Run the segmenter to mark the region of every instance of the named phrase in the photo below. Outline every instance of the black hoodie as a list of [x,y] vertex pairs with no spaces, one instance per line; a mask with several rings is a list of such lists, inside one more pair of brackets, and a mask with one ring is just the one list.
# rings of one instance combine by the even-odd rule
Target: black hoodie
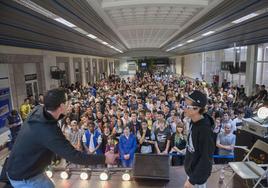
[[191,128],[188,136],[187,143],[186,154],[184,164],[185,170],[189,178],[189,182],[194,185],[196,184],[200,185],[205,183],[209,177],[211,173],[213,160],[212,161],[212,156],[214,152],[215,144],[213,138],[213,134],[214,122],[212,118],[208,115],[204,113],[203,118],[196,122],[191,122],[190,126]]
[[77,151],[66,139],[61,130],[57,125],[57,120],[54,119],[49,113],[45,111],[43,107],[40,106],[35,108],[23,124],[16,141],[13,147],[8,161],[7,168],[8,176],[13,180],[23,180],[28,179],[37,175],[44,172],[45,168],[51,163],[52,158],[55,153],[71,162],[83,165],[96,164],[104,164],[104,156],[96,155],[88,155],[84,153]]

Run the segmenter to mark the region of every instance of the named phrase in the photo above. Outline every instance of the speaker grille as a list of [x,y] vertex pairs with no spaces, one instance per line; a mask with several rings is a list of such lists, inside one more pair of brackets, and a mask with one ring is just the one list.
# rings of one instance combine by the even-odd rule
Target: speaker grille
[[156,179],[170,180],[169,179],[169,166],[170,168],[169,161],[169,156],[167,155],[144,154],[143,154],[135,154],[134,162],[134,166],[133,173],[134,178]]

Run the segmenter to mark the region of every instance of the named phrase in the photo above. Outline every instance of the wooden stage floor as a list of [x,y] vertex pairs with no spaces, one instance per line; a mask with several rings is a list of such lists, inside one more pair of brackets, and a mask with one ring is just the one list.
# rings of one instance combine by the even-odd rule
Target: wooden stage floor
[[[183,166],[177,167],[170,167],[170,181],[166,182],[161,181],[157,180],[146,180],[139,181],[141,180],[135,180],[124,182],[121,178],[122,173],[118,172],[112,174],[110,179],[107,181],[99,181],[99,173],[92,173],[92,174],[89,180],[80,180],[79,174],[72,174],[69,180],[62,180],[60,177],[60,173],[58,172],[54,174],[52,179],[57,187],[62,188],[90,188],[88,187],[97,188],[176,188],[183,188],[184,183],[186,179],[186,175]],[[220,172],[221,166],[215,165],[213,169],[212,173],[207,183],[207,188],[220,188],[224,187],[223,185],[218,183]],[[230,188],[234,187],[235,188],[242,188],[247,187],[238,177],[233,180],[235,181],[228,187]],[[231,170],[226,167],[225,174],[225,181],[227,181],[231,174]]]

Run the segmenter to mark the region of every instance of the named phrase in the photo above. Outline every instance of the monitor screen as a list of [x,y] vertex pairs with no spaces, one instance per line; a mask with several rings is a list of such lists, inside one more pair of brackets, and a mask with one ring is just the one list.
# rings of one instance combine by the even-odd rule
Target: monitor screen
[[147,63],[141,63],[141,64],[142,67],[146,67],[147,65]]

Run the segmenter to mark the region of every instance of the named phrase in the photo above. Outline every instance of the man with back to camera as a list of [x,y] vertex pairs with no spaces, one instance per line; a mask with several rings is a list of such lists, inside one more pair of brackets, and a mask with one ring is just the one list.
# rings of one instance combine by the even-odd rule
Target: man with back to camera
[[14,145],[8,160],[7,167],[7,175],[11,183],[14,188],[24,187],[31,188],[53,188],[54,185],[50,179],[44,173],[45,169],[51,162],[52,158],[55,153],[73,163],[84,165],[100,164],[104,164],[105,159],[104,156],[90,155],[77,151],[64,136],[61,130],[57,125],[57,122],[61,114],[65,113],[68,103],[63,89],[53,89],[48,91],[44,97],[44,107],[40,105],[41,106],[36,107],[25,121]]
[[209,177],[211,173],[213,160],[212,161],[212,156],[214,152],[215,144],[213,138],[213,133],[214,123],[212,118],[208,115],[204,113],[206,104],[207,104],[207,99],[206,95],[199,91],[195,89],[186,99],[186,107],[184,110],[185,115],[192,119],[191,120],[189,132],[187,142],[186,154],[184,164],[185,170],[188,177],[184,185],[184,188],[206,188],[206,182]]

